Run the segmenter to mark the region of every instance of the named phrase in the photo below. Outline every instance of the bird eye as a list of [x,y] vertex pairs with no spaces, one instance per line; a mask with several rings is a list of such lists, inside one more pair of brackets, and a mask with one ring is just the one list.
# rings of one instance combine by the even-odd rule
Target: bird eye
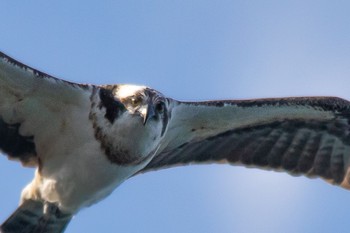
[[140,96],[134,96],[136,97],[132,97],[131,100],[131,105],[134,107],[139,106],[142,102],[142,97]]
[[156,107],[156,111],[159,113],[163,113],[165,109],[165,105],[164,102],[160,102],[158,103],[157,103]]

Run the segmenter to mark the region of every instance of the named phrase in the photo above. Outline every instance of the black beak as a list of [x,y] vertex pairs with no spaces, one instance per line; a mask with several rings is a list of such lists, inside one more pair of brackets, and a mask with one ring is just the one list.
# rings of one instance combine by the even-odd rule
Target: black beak
[[151,118],[156,116],[156,113],[154,105],[152,103],[148,103],[147,108],[146,114],[143,117],[143,125],[145,125],[150,118],[151,120]]

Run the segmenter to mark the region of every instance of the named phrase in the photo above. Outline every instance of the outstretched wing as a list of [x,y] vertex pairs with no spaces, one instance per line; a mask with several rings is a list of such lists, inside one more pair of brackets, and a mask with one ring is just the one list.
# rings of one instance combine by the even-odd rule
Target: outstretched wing
[[88,102],[91,86],[72,83],[61,80],[53,77],[29,67],[19,62],[0,52],[0,150],[6,154],[11,159],[15,159],[19,160],[25,165],[37,165],[39,151],[46,152],[49,148],[44,149],[48,142],[62,136],[63,128],[69,125],[68,119],[70,115],[84,108]]
[[172,114],[164,142],[158,153],[153,159],[141,172],[194,163],[221,163],[240,164],[251,167],[285,171],[295,175],[319,176],[330,182],[349,188],[348,173],[350,150],[350,103],[343,99],[332,97],[304,97],[302,98],[267,99],[233,101],[191,102],[178,102],[170,99]]

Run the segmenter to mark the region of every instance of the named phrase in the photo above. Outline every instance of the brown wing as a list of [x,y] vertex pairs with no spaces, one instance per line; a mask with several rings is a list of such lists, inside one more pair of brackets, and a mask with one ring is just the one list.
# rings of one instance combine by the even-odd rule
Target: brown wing
[[348,171],[350,150],[350,127],[349,123],[350,115],[349,102],[338,98],[328,97],[315,97],[311,98],[299,98],[269,99],[238,101],[219,101],[196,103],[174,103],[173,114],[165,142],[163,148],[141,172],[182,165],[187,165],[197,163],[220,163],[241,164],[245,166],[281,171],[285,171],[294,175],[304,174],[308,176],[319,176],[335,184],[340,184],[344,187],[349,187],[347,171]]

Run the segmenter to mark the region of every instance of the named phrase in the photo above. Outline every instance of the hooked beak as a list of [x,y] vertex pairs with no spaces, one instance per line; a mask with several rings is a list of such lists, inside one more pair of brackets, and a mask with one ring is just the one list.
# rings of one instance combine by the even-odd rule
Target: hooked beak
[[145,125],[149,119],[150,119],[155,116],[156,116],[155,108],[153,104],[152,103],[148,103],[147,105],[147,109],[145,113],[143,113],[143,125]]

